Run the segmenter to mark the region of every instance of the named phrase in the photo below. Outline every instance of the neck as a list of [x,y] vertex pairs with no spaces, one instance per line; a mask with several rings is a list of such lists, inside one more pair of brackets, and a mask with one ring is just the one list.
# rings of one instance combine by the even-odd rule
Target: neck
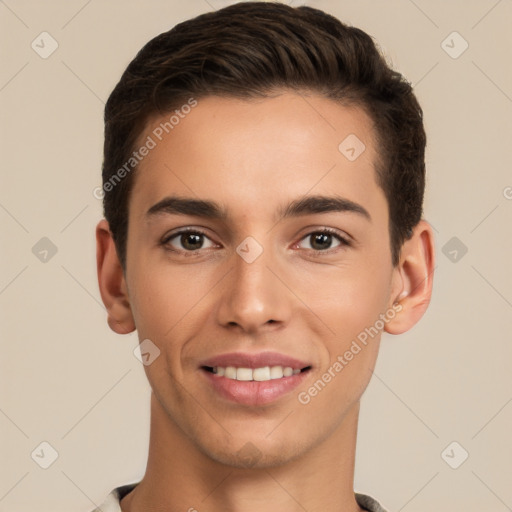
[[168,416],[152,392],[151,397],[151,423],[148,462],[144,477],[134,490],[121,500],[122,512],[138,512],[155,510],[169,512],[187,511],[234,512],[240,511],[251,512],[269,508],[286,512],[320,511],[325,512],[359,512],[363,510],[356,504],[353,484],[359,401],[350,408],[342,422],[331,435],[306,453],[282,465],[264,468],[235,468],[221,464],[203,454]]

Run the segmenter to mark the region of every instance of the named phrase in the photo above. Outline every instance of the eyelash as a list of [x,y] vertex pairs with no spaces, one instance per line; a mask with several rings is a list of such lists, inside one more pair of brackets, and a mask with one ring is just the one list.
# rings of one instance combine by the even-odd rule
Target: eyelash
[[[299,242],[315,234],[327,234],[332,236],[340,242],[340,246],[333,249],[320,250],[312,249],[306,249],[314,255],[319,255],[330,254],[339,250],[345,247],[349,247],[352,245],[350,241],[342,236],[335,230],[331,228],[322,228],[324,229],[315,230],[308,233],[301,238]],[[201,230],[196,228],[187,228],[165,237],[161,240],[161,245],[171,252],[185,254],[189,256],[198,255],[202,249],[198,249],[194,251],[177,250],[173,248],[169,248],[168,245],[171,240],[185,234],[194,234],[203,236],[209,238],[207,234]]]

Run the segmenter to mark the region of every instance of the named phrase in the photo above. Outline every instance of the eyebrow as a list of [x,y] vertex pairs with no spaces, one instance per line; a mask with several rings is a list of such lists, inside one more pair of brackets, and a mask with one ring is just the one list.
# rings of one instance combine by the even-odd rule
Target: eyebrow
[[[351,212],[360,215],[371,222],[371,217],[368,211],[361,205],[351,200],[338,196],[329,196],[316,195],[312,196],[307,196],[301,199],[293,201],[284,207],[281,207],[278,211],[278,218],[283,219],[293,217],[298,217],[303,215],[336,212]],[[216,202],[212,201],[184,197],[170,196],[164,198],[149,209],[146,214],[147,219],[162,214],[186,215],[212,219],[217,220],[228,220],[228,212]]]

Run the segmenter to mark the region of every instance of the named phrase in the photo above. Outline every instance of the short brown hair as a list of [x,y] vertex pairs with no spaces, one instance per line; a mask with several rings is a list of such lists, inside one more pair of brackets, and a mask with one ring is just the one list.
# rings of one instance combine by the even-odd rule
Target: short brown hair
[[393,266],[398,264],[402,243],[412,236],[412,229],[421,219],[425,180],[424,156],[426,141],[422,111],[410,85],[400,74],[389,67],[370,36],[358,28],[348,26],[323,11],[307,6],[293,8],[284,4],[267,2],[241,2],[216,11],[203,14],[179,24],[149,41],[130,63],[106,103],[104,157],[102,174],[105,193],[103,198],[104,214],[109,224],[121,263],[126,270],[126,248],[128,225],[128,206],[134,177],[133,172],[123,174],[123,179],[106,188],[133,152],[137,141],[150,117],[171,112],[191,98],[218,96],[243,98],[265,97],[278,90],[312,91],[344,104],[359,106],[369,114],[375,126],[379,161],[375,163],[377,182],[384,192],[388,203],[390,244]]

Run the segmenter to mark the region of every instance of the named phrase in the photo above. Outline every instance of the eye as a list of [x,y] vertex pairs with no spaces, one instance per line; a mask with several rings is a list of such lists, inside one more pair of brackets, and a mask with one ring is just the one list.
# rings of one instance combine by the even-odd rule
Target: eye
[[304,241],[308,242],[309,247],[304,247],[317,253],[324,252],[328,252],[329,249],[333,249],[332,244],[335,241],[339,242],[334,248],[342,246],[350,246],[350,242],[339,234],[334,230],[327,228],[307,234],[297,246],[301,248],[301,244]]
[[[178,252],[192,252],[201,249],[210,248],[216,245],[208,238],[204,232],[196,229],[185,229],[164,238],[161,243],[165,246],[170,246],[170,250]],[[205,245],[205,240],[209,240],[209,244]]]
[[[181,253],[193,253],[202,249],[209,249],[217,246],[204,232],[198,229],[191,228],[187,228],[167,236],[162,239],[161,244],[171,251]],[[351,246],[350,242],[345,238],[332,229],[326,228],[321,230],[313,231],[306,235],[295,247],[304,248],[313,251],[313,253],[323,253],[330,252],[342,246]],[[332,246],[333,242],[337,242],[337,245]],[[306,241],[306,247],[302,246]]]

